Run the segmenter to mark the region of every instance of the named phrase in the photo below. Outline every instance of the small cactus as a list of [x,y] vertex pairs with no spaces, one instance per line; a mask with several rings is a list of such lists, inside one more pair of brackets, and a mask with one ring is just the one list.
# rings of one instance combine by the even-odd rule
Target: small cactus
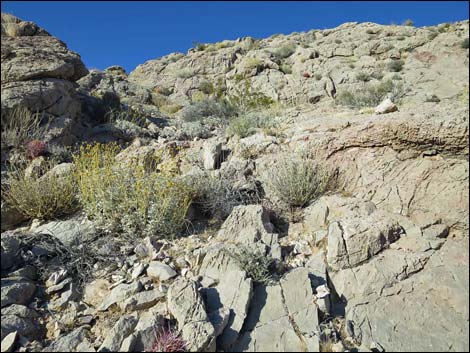
[[155,342],[151,348],[151,352],[187,352],[186,342],[181,338],[180,334],[171,328],[166,328],[168,329],[163,329],[158,332],[155,332]]
[[29,158],[32,159],[36,158],[40,156],[44,156],[47,152],[47,146],[45,142],[38,140],[32,140],[27,143],[25,147],[26,147],[26,151]]

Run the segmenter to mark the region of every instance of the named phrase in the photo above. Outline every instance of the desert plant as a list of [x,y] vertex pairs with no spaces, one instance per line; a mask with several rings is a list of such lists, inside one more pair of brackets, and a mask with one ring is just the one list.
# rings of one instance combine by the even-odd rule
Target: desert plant
[[37,158],[37,157],[46,155],[47,153],[47,146],[45,142],[44,141],[36,140],[32,140],[25,144],[27,156],[31,159]]
[[242,247],[234,251],[229,253],[229,256],[232,257],[239,267],[247,273],[247,277],[251,278],[254,282],[259,284],[268,285],[273,282],[273,277],[270,271],[270,268],[274,261],[272,258],[266,255],[259,251],[254,251],[247,247]]
[[280,68],[280,72],[281,71],[285,74],[292,74],[292,66],[288,64],[284,63],[283,63]]
[[13,167],[13,170],[9,173],[7,181],[4,185],[2,182],[2,198],[10,205],[29,218],[47,219],[51,219],[72,213],[77,209],[77,187],[71,172],[62,174],[48,172],[53,168],[52,162],[45,162],[41,167],[42,170],[36,174],[31,176],[27,175],[24,169]]
[[176,72],[176,76],[180,78],[187,79],[192,77],[196,74],[195,73],[194,69],[188,68],[182,68]]
[[402,60],[393,60],[389,62],[387,66],[388,70],[392,72],[400,72],[402,69],[404,65],[404,61]]
[[273,190],[279,199],[291,209],[305,206],[326,192],[330,184],[330,178],[328,173],[324,168],[317,164],[313,160],[303,157],[293,156],[285,156],[277,161],[270,170],[270,183]]
[[275,49],[271,52],[273,55],[276,61],[280,62],[282,59],[286,59],[294,53],[296,49],[296,45],[293,43],[287,43],[289,44],[285,44],[280,47]]
[[431,40],[435,39],[439,34],[437,31],[431,31],[428,36],[428,39]]
[[470,48],[469,47],[469,38],[467,38],[463,40],[462,41],[460,44],[461,48],[466,49]]
[[212,176],[207,171],[186,176],[186,182],[191,188],[193,204],[207,214],[224,220],[231,212],[235,206],[253,204],[259,203],[261,198],[259,190],[256,189],[250,190],[237,187],[237,183],[236,176],[227,176],[223,175],[219,177]]
[[336,104],[346,106],[352,108],[374,107],[380,103],[384,99],[389,95],[393,101],[397,102],[408,92],[404,87],[403,83],[389,80],[376,84],[372,84],[366,85],[362,91],[355,91],[343,90],[339,92],[336,98]]
[[155,331],[155,341],[151,348],[151,352],[187,352],[187,344],[182,338],[179,332],[175,331],[174,329],[168,328],[166,329],[164,328],[159,331]]
[[137,158],[124,165],[117,162],[115,156],[118,150],[115,145],[102,145],[98,144],[82,146],[79,153],[74,155],[75,175],[79,190],[79,197],[85,211],[89,217],[94,219],[106,229],[119,232],[124,235],[140,236],[155,235],[165,238],[173,238],[181,232],[185,222],[186,213],[190,203],[190,193],[186,184],[171,171],[166,172],[162,165],[160,157],[156,155],[154,163],[144,163]]
[[187,122],[198,121],[204,118],[209,117],[216,117],[223,121],[236,114],[236,110],[235,107],[226,101],[219,101],[213,98],[209,98],[204,100],[197,102],[184,108],[180,115],[182,119]]
[[273,99],[267,96],[263,93],[254,89],[252,86],[251,81],[245,79],[244,83],[237,86],[235,88],[231,93],[226,96],[226,100],[240,112],[245,113],[251,110],[257,110],[266,109],[274,103]]
[[231,135],[237,135],[242,138],[249,136],[255,133],[256,126],[256,122],[250,119],[249,115],[242,115],[237,117],[230,120],[227,132]]
[[19,148],[24,147],[27,142],[33,140],[41,140],[47,128],[46,126],[41,126],[42,115],[38,113],[32,113],[26,108],[20,106],[10,110],[2,109],[1,120],[1,139],[2,147],[14,147]]
[[404,21],[402,25],[405,26],[412,26],[410,27],[414,26],[414,22],[410,19],[408,19]]
[[212,83],[208,81],[204,81],[200,83],[199,88],[200,91],[206,94],[211,94],[215,92],[215,89]]
[[358,72],[355,76],[358,81],[367,82],[371,80],[371,75],[370,75],[367,73],[360,71],[362,72]]

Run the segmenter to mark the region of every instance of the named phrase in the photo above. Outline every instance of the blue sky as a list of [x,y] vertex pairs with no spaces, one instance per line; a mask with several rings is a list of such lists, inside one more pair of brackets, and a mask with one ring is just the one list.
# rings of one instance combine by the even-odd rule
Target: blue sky
[[92,1],[2,1],[2,12],[11,13],[23,19],[35,22],[65,42],[71,50],[78,52],[87,66],[102,69],[112,65],[121,65],[129,72],[141,63],[176,51],[185,53],[192,47],[194,42],[213,42],[247,36],[262,38],[277,33],[286,34],[314,29],[332,28],[345,22],[356,21],[360,22],[369,21],[383,24],[400,23],[407,19],[413,19],[415,26],[422,26],[468,19],[469,6],[467,1],[400,1],[375,2],[359,1],[333,1],[317,2],[295,1],[188,1],[166,1],[156,2],[134,1],[110,2]]

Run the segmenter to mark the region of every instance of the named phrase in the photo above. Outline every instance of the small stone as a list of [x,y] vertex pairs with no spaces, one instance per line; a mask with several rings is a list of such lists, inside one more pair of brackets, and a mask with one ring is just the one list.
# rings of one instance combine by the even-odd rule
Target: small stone
[[370,345],[370,350],[373,352],[384,352],[385,350],[378,342],[372,341]]
[[316,288],[316,292],[317,292],[316,296],[319,300],[320,299],[327,297],[330,293],[330,291],[327,285],[321,285],[317,287]]
[[136,265],[132,271],[131,276],[132,279],[135,279],[139,277],[145,270],[147,266],[148,265],[140,263]]
[[388,98],[387,98],[375,108],[375,113],[378,114],[384,114],[394,112],[398,110],[398,107]]
[[72,277],[71,279],[70,277],[55,285],[53,285],[46,289],[46,293],[50,294],[61,290],[68,284],[72,282]]
[[119,304],[121,310],[125,312],[129,312],[137,310],[142,310],[147,309],[155,305],[158,301],[167,295],[158,290],[151,290],[153,291],[140,292],[127,299],[123,302]]

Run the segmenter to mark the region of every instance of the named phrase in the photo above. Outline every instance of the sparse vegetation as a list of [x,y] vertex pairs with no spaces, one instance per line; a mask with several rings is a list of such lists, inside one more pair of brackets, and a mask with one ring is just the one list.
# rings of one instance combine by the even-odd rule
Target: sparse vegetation
[[38,168],[42,169],[33,175],[27,175],[24,168],[15,168],[10,172],[6,183],[2,185],[2,198],[10,205],[29,218],[47,219],[51,219],[72,213],[77,209],[77,187],[73,177],[72,173],[61,174],[48,172],[53,168],[53,162],[46,162]]
[[204,118],[209,117],[213,117],[218,118],[222,122],[227,121],[228,118],[236,115],[236,109],[233,105],[228,102],[224,100],[222,101],[210,98],[195,103],[189,106],[185,107],[181,113],[182,119],[187,122],[198,121]]
[[1,142],[2,150],[13,147],[14,148],[24,148],[26,143],[33,140],[41,140],[43,137],[47,127],[41,125],[42,115],[38,113],[32,113],[27,109],[21,106],[20,106],[10,110],[2,109],[1,120]]
[[367,74],[369,73],[362,72],[358,72],[355,76],[358,81],[367,82],[371,80],[371,75]]
[[467,39],[462,40],[460,44],[460,47],[464,49],[468,49],[469,47],[469,38],[465,38]]
[[408,19],[404,21],[402,25],[405,26],[412,26],[410,27],[414,26],[414,22],[410,19]]
[[278,160],[270,170],[271,185],[273,190],[281,201],[291,209],[305,206],[326,192],[327,189],[330,185],[330,178],[328,172],[323,168],[312,160],[305,157],[298,157],[292,154]]
[[207,81],[202,81],[199,86],[199,90],[204,93],[209,95],[210,94],[214,93],[215,91],[214,85],[211,82]]
[[163,238],[174,238],[181,232],[185,223],[185,216],[191,200],[189,187],[176,175],[172,172],[172,168],[165,169],[156,167],[162,163],[161,156],[156,155],[152,161],[135,159],[125,166],[116,162],[115,157],[118,150],[115,145],[102,145],[98,144],[82,146],[79,153],[74,156],[75,174],[78,185],[80,200],[86,213],[109,231],[117,232],[129,236],[135,236],[156,235]]
[[181,69],[176,72],[176,76],[180,78],[187,79],[192,77],[196,74],[195,73],[194,69],[188,68],[184,68],[182,69]]
[[270,285],[273,281],[273,276],[271,275],[270,268],[274,260],[270,257],[258,251],[254,251],[247,247],[241,247],[232,253],[228,253],[235,261],[242,270],[246,271],[248,277],[252,279],[256,283],[266,285]]
[[297,46],[293,43],[287,43],[289,44],[285,44],[280,47],[275,49],[271,52],[277,62],[281,62],[282,60],[287,58],[291,56],[295,51]]
[[239,111],[239,112],[244,113],[252,110],[256,110],[265,109],[271,106],[274,102],[272,99],[261,92],[255,90],[252,86],[250,80],[245,80],[244,83],[237,86],[236,89],[226,96],[227,101]]
[[404,61],[402,60],[393,60],[388,63],[387,68],[390,72],[400,72],[402,69],[404,65]]
[[368,84],[363,90],[354,92],[347,90],[340,91],[336,99],[337,104],[353,108],[375,107],[377,105],[389,94],[394,102],[398,102],[406,93],[403,83],[389,80],[376,84]]

